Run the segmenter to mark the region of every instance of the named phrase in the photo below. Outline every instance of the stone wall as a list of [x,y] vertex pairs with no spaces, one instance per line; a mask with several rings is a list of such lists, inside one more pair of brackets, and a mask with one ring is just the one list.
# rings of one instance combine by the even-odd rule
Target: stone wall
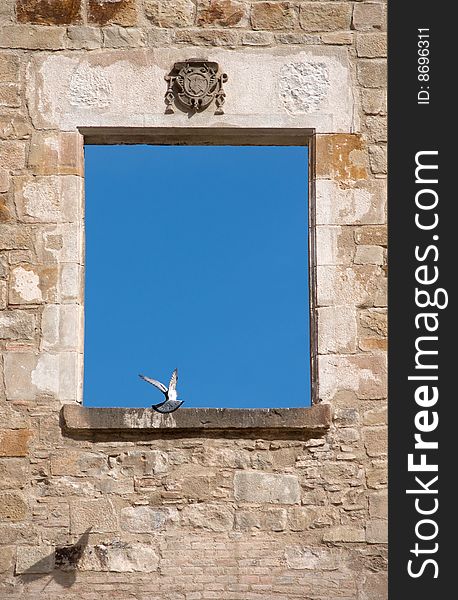
[[[0,5],[0,345],[0,597],[21,599],[252,600],[383,600],[386,596],[386,280],[385,175],[386,4],[382,1],[88,0],[1,0]],[[199,427],[173,435],[159,424],[156,430],[71,431],[64,427],[62,405],[81,402],[83,341],[84,225],[84,138],[131,141],[184,135],[196,144],[203,136],[212,142],[236,129],[241,141],[261,139],[253,129],[281,136],[296,134],[311,145],[311,190],[317,335],[318,380],[314,383],[317,400],[332,406],[332,425],[304,434],[294,428],[209,431]],[[227,74],[225,114],[165,114],[165,76],[176,61],[197,56],[217,61]]]

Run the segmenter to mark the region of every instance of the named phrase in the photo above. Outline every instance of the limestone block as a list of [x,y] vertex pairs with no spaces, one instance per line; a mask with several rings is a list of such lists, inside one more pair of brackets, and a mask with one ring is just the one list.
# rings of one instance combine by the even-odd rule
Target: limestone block
[[2,26],[2,35],[0,38],[0,48],[13,48],[35,50],[48,50],[63,49],[65,46],[65,41],[66,28],[62,27],[34,25],[13,24],[15,25],[6,25]]
[[124,573],[137,572],[150,573],[157,571],[159,563],[159,557],[153,548],[145,544],[135,543],[130,543],[119,541],[100,544],[86,548],[82,558],[78,565],[78,569],[82,571],[95,571],[115,573]]
[[35,174],[42,175],[76,175],[83,176],[84,172],[83,136],[76,132],[34,132],[32,135],[28,164]]
[[316,139],[316,175],[318,179],[327,178],[334,179],[338,181],[348,181],[352,182],[367,179],[368,167],[367,149],[364,141],[361,135],[357,134],[340,134],[324,135],[318,135]]
[[16,5],[16,12],[18,21],[22,23],[28,23],[50,25],[64,25],[74,23],[79,21],[81,17],[80,11],[81,7],[81,0],[17,0]]
[[72,500],[70,504],[70,525],[72,533],[82,533],[91,528],[91,533],[108,533],[118,531],[118,520],[113,506],[110,500],[105,498],[99,498],[97,499],[82,499]]
[[82,264],[83,260],[83,228],[81,223],[63,223],[61,224],[44,226],[35,229],[35,247],[40,262],[44,264],[69,263],[75,263]]
[[324,532],[323,539],[324,542],[343,542],[352,543],[365,542],[366,538],[364,529],[355,525],[341,525]]
[[384,544],[388,543],[388,524],[386,520],[375,520],[370,522],[366,526],[366,539],[367,543],[372,544]]
[[361,350],[368,351],[386,350],[387,344],[387,313],[386,309],[368,309],[360,312],[359,319],[359,346]]
[[19,73],[20,61],[18,56],[14,54],[10,53],[0,53],[0,83],[18,83],[19,79]]
[[356,244],[367,245],[374,245],[386,247],[387,245],[387,228],[385,225],[381,226],[377,226],[366,226],[358,228],[355,232],[355,240]]
[[0,461],[0,489],[22,489],[26,484],[29,476],[28,461],[22,458],[3,458]]
[[370,88],[382,88],[386,86],[387,78],[387,65],[386,60],[378,59],[373,59],[369,60],[363,59],[359,59],[357,66],[357,75],[358,81],[363,87]]
[[66,263],[60,266],[59,289],[60,295],[59,300],[63,302],[67,302],[71,303],[75,302],[82,303],[83,299],[84,291],[83,287],[84,283],[83,278],[84,278],[83,267],[76,263]]
[[100,48],[102,44],[102,32],[100,28],[87,26],[74,25],[67,28],[67,33],[68,37],[67,48],[72,49],[85,49],[90,50]]
[[355,30],[360,31],[371,31],[384,29],[385,25],[386,11],[385,7],[383,3],[367,2],[360,2],[362,3],[355,4],[353,12],[352,25]]
[[190,0],[173,0],[173,3],[168,0],[145,0],[144,5],[145,14],[156,27],[167,28],[172,28],[185,27],[193,25],[196,11],[195,3]]
[[368,306],[377,305],[377,295],[383,284],[385,277],[381,268],[374,265],[355,265],[351,268],[342,266],[317,266],[317,300],[318,306],[350,305],[357,306]]
[[144,45],[144,34],[143,30],[136,28],[124,28],[117,25],[112,25],[103,28],[103,45],[107,48],[114,48],[118,49],[123,48],[137,48]]
[[39,304],[43,302],[43,296],[41,287],[40,276],[37,268],[27,264],[21,264],[11,269],[10,273],[9,292],[9,301],[11,305],[32,304]]
[[293,4],[289,2],[257,2],[252,5],[251,14],[251,23],[254,30],[282,30],[295,28],[298,24],[298,14]]
[[31,312],[23,310],[9,310],[0,313],[0,339],[19,340],[28,340],[33,339],[36,332],[36,315]]
[[15,547],[11,546],[2,546],[0,549],[0,573],[4,573],[9,570],[12,566],[15,553]]
[[387,174],[387,150],[386,145],[372,145],[369,149],[369,155],[371,170],[374,174]]
[[0,165],[4,168],[12,171],[24,168],[25,164],[25,141],[14,141],[6,140],[4,141],[0,141]]
[[380,143],[387,143],[387,120],[386,116],[378,115],[368,115],[364,120],[365,124],[365,128],[367,131],[368,138],[371,142]]
[[356,38],[356,48],[358,56],[364,58],[379,58],[387,56],[387,37],[385,33],[369,33],[365,34],[358,34]]
[[3,0],[0,4],[0,22],[10,22],[15,20],[15,0]]
[[88,0],[88,22],[100,25],[105,25],[111,23],[117,24],[126,27],[135,25],[137,20],[136,4],[135,0]]
[[2,224],[0,231],[0,250],[6,250],[29,249],[33,248],[33,237],[31,229],[27,227],[10,224]]
[[165,527],[169,516],[169,511],[162,509],[156,509],[149,506],[134,506],[121,509],[121,528],[126,531],[137,533],[149,533],[166,528]]
[[38,354],[30,352],[9,352],[5,357],[5,373],[6,395],[9,400],[32,400],[41,395],[51,395],[64,402],[77,400],[77,376],[80,358],[76,352],[64,352],[55,354],[45,353]]
[[318,309],[318,350],[319,354],[327,354],[352,353],[356,351],[357,330],[356,317],[356,312],[354,308],[350,306],[332,306],[330,307],[323,307]]
[[44,307],[42,315],[42,327],[41,350],[77,350],[81,348],[83,337],[83,329],[84,325],[83,320],[84,315],[82,306],[75,304],[58,305],[54,304],[49,304]]
[[83,193],[83,182],[80,177],[72,176],[39,176],[33,177],[27,176],[15,177],[15,202],[19,219],[25,222],[36,223],[51,223],[76,222],[82,213],[81,204]]
[[320,387],[319,391],[320,399],[330,401],[339,390],[347,390],[355,392],[359,399],[379,399],[386,396],[386,360],[384,356],[357,355],[351,356],[343,356],[323,355],[318,358]]
[[0,429],[0,457],[19,457],[26,456],[28,452],[27,446],[29,440],[32,436],[32,431],[28,429],[24,429],[8,430]]
[[333,226],[316,226],[316,265],[326,265],[349,264],[353,261],[353,257],[355,252],[355,244],[352,230],[347,227]]
[[197,15],[197,26],[209,26],[230,27],[241,26],[246,27],[248,22],[247,19],[247,5],[241,2],[233,0],[205,0],[199,3]]
[[19,574],[28,573],[44,574],[53,571],[55,562],[55,550],[54,546],[44,544],[39,546],[18,546],[17,551],[16,565],[15,572]]
[[367,88],[361,90],[361,98],[363,110],[367,114],[378,115],[376,114],[386,115],[386,111],[387,97],[386,89],[373,89]]
[[220,532],[232,530],[234,522],[234,512],[230,507],[222,504],[192,504],[185,507],[182,512],[182,521],[183,525],[194,529],[203,529],[209,531]]
[[237,501],[242,502],[265,503],[294,504],[300,503],[300,487],[298,479],[296,475],[266,473],[254,471],[236,471],[234,478],[234,494]]
[[364,443],[367,452],[370,457],[379,457],[387,455],[387,427],[365,427],[362,431]]
[[10,108],[16,108],[21,106],[21,91],[19,86],[15,84],[4,84],[0,83],[0,107],[2,106]]
[[8,171],[2,167],[0,167],[0,193],[8,192],[10,183],[10,177]]
[[[345,48],[311,46],[306,49],[299,47],[277,50],[258,48],[246,48],[236,53],[220,47],[212,50],[212,57],[229,76],[225,85],[226,99],[224,115],[215,115],[211,109],[194,115],[192,120],[178,109],[172,114],[164,114],[165,76],[175,62],[186,60],[196,52],[189,47],[173,48],[137,49],[126,53],[115,51],[100,53],[64,53],[32,57],[27,76],[27,95],[33,122],[37,128],[71,130],[83,126],[181,127],[241,126],[260,127],[311,127],[321,131],[346,131],[355,126],[354,96],[351,92],[351,74],[348,55]],[[196,36],[210,36],[206,43],[214,43],[210,39],[216,30],[200,29],[197,33],[177,29],[174,34],[177,42],[196,45]],[[118,46],[138,45],[140,41],[126,38],[141,30],[123,30]],[[358,151],[348,142],[347,154],[351,153],[359,175],[364,169],[359,165]],[[111,33],[121,29],[113,26],[104,30],[105,46],[110,42]],[[337,151],[342,149],[344,144],[342,140]],[[234,33],[226,30],[225,35]]]
[[0,494],[0,521],[15,522],[24,521],[29,513],[26,501],[23,496],[15,492],[4,492]]
[[366,264],[383,265],[384,261],[384,255],[383,248],[378,246],[368,245],[359,245],[356,250],[354,260],[355,264]]
[[320,32],[325,31],[350,30],[352,11],[352,6],[344,2],[307,2],[301,5],[300,16],[300,23],[302,28],[306,31],[315,31]]
[[386,519],[388,515],[388,495],[387,490],[383,490],[374,492],[369,495],[369,513],[372,518],[377,519]]

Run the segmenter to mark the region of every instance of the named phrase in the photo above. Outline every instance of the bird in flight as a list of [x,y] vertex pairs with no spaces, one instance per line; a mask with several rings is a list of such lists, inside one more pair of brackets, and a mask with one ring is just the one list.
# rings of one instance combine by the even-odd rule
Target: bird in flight
[[176,387],[178,379],[178,373],[176,368],[172,374],[168,388],[163,383],[140,374],[139,377],[145,381],[157,387],[165,396],[165,401],[151,406],[155,411],[164,414],[173,412],[179,408],[183,403],[185,401],[177,400],[177,394]]

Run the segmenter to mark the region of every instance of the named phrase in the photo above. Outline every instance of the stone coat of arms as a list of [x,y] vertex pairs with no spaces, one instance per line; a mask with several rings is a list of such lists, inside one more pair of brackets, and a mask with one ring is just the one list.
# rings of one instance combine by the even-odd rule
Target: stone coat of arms
[[165,78],[168,84],[165,100],[167,107],[165,112],[174,113],[173,104],[189,112],[200,112],[209,106],[215,100],[215,114],[223,114],[222,106],[225,100],[225,94],[223,90],[223,85],[228,79],[225,73],[218,74],[219,68],[218,63],[197,59],[190,59],[184,62],[176,62],[171,72]]

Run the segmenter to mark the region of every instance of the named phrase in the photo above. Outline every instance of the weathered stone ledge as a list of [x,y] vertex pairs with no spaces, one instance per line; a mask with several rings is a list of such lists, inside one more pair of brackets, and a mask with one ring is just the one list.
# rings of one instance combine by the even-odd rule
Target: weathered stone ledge
[[244,437],[264,437],[269,436],[287,437],[298,436],[302,438],[320,437],[331,425],[331,408],[329,404],[319,404],[305,408],[245,409],[213,408],[184,408],[167,415],[160,414],[149,408],[93,408],[68,404],[62,408],[62,428],[68,434],[133,434],[180,435],[184,436],[191,435],[231,437],[238,435]]

